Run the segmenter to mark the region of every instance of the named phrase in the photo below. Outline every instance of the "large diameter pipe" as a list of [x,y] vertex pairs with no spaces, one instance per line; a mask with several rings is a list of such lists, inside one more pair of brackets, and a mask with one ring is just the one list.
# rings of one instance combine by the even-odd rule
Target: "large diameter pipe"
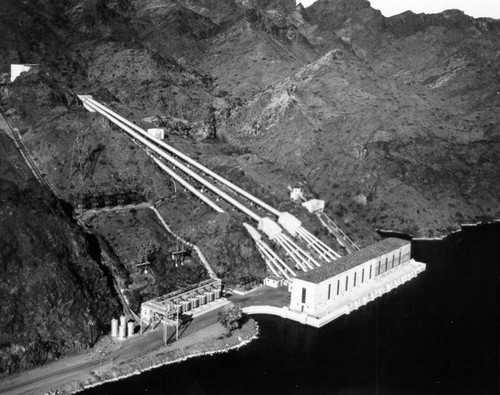
[[157,138],[151,135],[144,130],[103,105],[99,103],[90,97],[82,96],[84,104],[86,103],[90,103],[116,118],[148,138],[149,139],[180,158],[191,164],[195,167],[223,184],[229,188],[275,215],[280,216],[281,212],[254,196],[219,175],[181,152]]
[[315,261],[315,259],[310,256],[310,255],[297,245],[296,246],[293,242],[286,234],[282,233],[279,237],[285,244],[287,244],[293,248],[293,253],[297,255],[306,266],[310,269],[314,269],[314,265],[318,267],[321,266],[320,264]]
[[[186,155],[167,144],[163,141],[151,135],[144,130],[105,106],[96,101],[90,96],[79,96],[83,103],[89,103],[101,110],[99,112],[109,118],[108,114],[112,117],[122,122],[138,132],[150,140],[189,163],[206,174],[210,176],[229,188],[243,196],[249,200],[254,202],[278,217],[280,221],[285,216],[290,220],[294,220],[300,224],[300,221],[299,221],[288,213],[283,213],[275,209],[264,202],[235,185]],[[291,231],[287,228],[290,234],[295,235],[295,231]],[[102,111],[106,113],[105,115]]]
[[290,281],[290,277],[287,272],[288,271],[294,276],[296,276],[296,274],[293,270],[289,268],[287,264],[280,259],[277,255],[267,244],[262,241],[261,242],[262,248],[268,256],[270,256],[276,266],[285,276]]
[[154,157],[151,158],[157,163],[159,167],[167,173],[171,177],[178,182],[205,203],[217,212],[224,213],[224,210],[193,186],[163,163]]
[[87,101],[87,104],[101,114],[107,117],[111,121],[128,133],[130,135],[163,158],[181,170],[206,187],[251,218],[258,222],[262,219],[259,216],[215,186],[174,158],[166,153],[126,125],[122,122],[108,114],[100,108]]
[[295,249],[295,245],[290,246],[287,242],[280,237],[279,236],[276,240],[292,259],[304,272],[308,272],[308,267],[303,261],[301,256],[297,253]]
[[[294,276],[296,276],[296,273],[292,271],[280,257],[262,240],[262,236],[257,230],[247,223],[243,223],[243,225],[249,233],[256,243],[261,253],[265,254],[267,258],[271,260],[272,262],[280,271],[283,270],[280,265],[290,272]],[[283,275],[287,276],[286,270]]]
[[276,277],[280,277],[280,275],[273,265],[274,263],[267,255],[265,251],[262,247],[260,243],[261,242],[257,242],[257,247],[267,266]]
[[338,257],[336,253],[318,239],[316,238],[305,229],[301,227],[297,233],[307,244],[311,248],[319,254],[321,258],[329,262],[337,259]]

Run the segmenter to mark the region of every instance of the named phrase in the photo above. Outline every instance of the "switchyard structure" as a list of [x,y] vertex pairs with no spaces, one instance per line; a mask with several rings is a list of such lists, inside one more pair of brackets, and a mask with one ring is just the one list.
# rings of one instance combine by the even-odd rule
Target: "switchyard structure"
[[203,306],[210,304],[220,299],[222,295],[222,284],[221,280],[209,279],[187,288],[180,289],[149,301],[142,303],[140,314],[140,331],[141,335],[148,328],[154,328],[161,323],[163,323],[164,329],[164,343],[167,344],[167,328],[169,324],[176,328],[176,340],[178,337],[178,332],[180,321],[179,316],[186,313],[195,311]]

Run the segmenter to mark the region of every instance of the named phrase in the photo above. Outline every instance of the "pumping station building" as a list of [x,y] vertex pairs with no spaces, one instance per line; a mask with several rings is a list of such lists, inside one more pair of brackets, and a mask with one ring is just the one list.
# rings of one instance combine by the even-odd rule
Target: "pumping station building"
[[389,238],[379,242],[345,256],[333,262],[325,264],[306,273],[302,273],[293,279],[290,286],[291,296],[289,311],[290,315],[301,316],[300,321],[315,326],[321,326],[344,314],[356,309],[416,276],[425,269],[426,265],[410,258],[412,242],[395,238]]

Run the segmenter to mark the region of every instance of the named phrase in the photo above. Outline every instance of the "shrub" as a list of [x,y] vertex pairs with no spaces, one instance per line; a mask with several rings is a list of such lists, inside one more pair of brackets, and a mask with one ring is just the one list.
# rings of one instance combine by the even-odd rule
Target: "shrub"
[[231,305],[226,307],[218,313],[218,319],[219,323],[225,327],[230,330],[234,330],[240,328],[243,322],[244,318],[244,314],[240,307],[233,305]]

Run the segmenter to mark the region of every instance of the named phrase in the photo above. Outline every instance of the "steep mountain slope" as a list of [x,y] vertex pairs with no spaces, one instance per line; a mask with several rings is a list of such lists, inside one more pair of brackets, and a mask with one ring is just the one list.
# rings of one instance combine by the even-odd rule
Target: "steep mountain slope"
[[[333,33],[342,38],[363,61],[370,65],[378,75],[408,87],[430,107],[435,119],[421,126],[432,134],[425,140],[419,139],[412,144],[412,151],[419,156],[412,160],[412,170],[421,174],[412,183],[419,192],[431,198],[441,213],[446,213],[453,224],[471,218],[498,218],[498,210],[494,207],[500,196],[496,163],[499,155],[498,135],[500,91],[498,58],[500,47],[500,21],[470,18],[456,9],[433,15],[406,13],[390,18],[384,18],[365,1],[350,2],[340,1],[317,1],[308,10],[308,20],[322,31]],[[412,116],[411,122],[421,119],[423,114],[419,113]],[[397,145],[387,149],[391,152],[401,151],[401,147]],[[336,23],[330,24],[331,14],[336,12]],[[413,154],[405,151],[403,157],[412,158]],[[397,112],[405,111],[399,105]],[[443,225],[442,217],[437,222]]]
[[279,14],[252,9],[246,11],[207,43],[207,48],[203,55],[196,65],[203,70],[210,70],[212,76],[217,79],[217,85],[222,89],[243,98],[248,98],[283,78],[293,73],[293,71],[315,59],[317,55],[312,46],[300,32],[291,19]]
[[[177,139],[185,142],[196,153],[196,138],[207,138],[214,113],[211,107],[210,80],[198,72],[186,70],[171,59],[138,44],[128,43],[118,23],[125,18],[128,7],[116,10],[101,2],[68,4],[68,9],[47,10],[44,2],[40,1],[40,7],[34,10],[27,4],[7,4],[6,10],[15,15],[26,13],[39,32],[51,31],[51,26],[65,26],[67,35],[57,29],[43,36],[47,41],[31,45],[28,40],[35,40],[23,25],[1,24],[3,30],[11,33],[12,41],[1,47],[2,54],[14,53],[8,62],[33,61],[42,63],[39,72],[25,75],[13,84],[2,89],[2,106],[8,110],[10,120],[20,131],[24,141],[42,172],[57,193],[76,207],[87,197],[121,195],[141,196],[152,201],[174,194],[182,202],[185,196],[175,194],[175,187],[142,151],[101,117],[88,114],[77,102],[75,92],[94,93],[101,100],[112,100],[124,114],[133,118],[140,113],[137,123],[147,116],[163,114],[180,117],[186,128]],[[2,374],[28,368],[90,346],[108,329],[109,319],[121,313],[112,285],[112,281],[101,260],[102,254],[116,254],[115,258],[122,259],[112,245],[103,253],[95,236],[85,234],[64,214],[59,202],[35,183],[12,143],[4,136],[2,140],[2,177],[0,220],[2,317],[0,338]],[[253,276],[264,276],[264,265],[241,225],[230,222],[231,232],[220,236],[220,243],[226,246],[225,238],[240,234],[249,246],[241,252],[230,251],[231,262],[238,267],[248,267],[248,259],[254,262]],[[219,273],[239,282],[224,251],[217,256],[225,266]],[[182,284],[167,282],[144,291],[150,298]],[[118,236],[96,228],[96,233],[100,240],[114,239]],[[182,217],[172,205],[166,212],[173,218]],[[195,270],[195,275],[186,274],[190,281],[196,281],[201,275]],[[44,61],[60,53],[61,61]],[[226,223],[222,221],[218,229],[225,230]],[[205,250],[219,248],[208,244]],[[207,214],[202,209],[197,218]],[[149,94],[164,89],[165,93]],[[125,90],[136,93],[128,95]]]
[[430,234],[453,227],[467,219],[498,217],[497,201],[500,196],[496,163],[499,158],[498,129],[498,63],[493,63],[499,48],[498,22],[472,19],[454,11],[430,16],[403,15],[387,19],[363,0],[357,1],[330,0],[317,2],[307,9],[300,29],[318,51],[334,48],[331,52],[250,100],[247,105],[234,112],[221,132],[230,142],[244,146],[288,170],[292,169],[309,182],[312,192],[330,200],[329,212],[353,225],[356,232],[371,228],[396,229],[415,234]]
[[[143,127],[165,126],[169,143],[275,206],[294,212],[314,233],[333,244],[316,219],[288,201],[287,185],[302,186],[308,196],[327,200],[326,212],[361,246],[379,237],[376,229],[390,229],[427,236],[452,230],[460,223],[499,218],[500,104],[500,21],[472,18],[454,10],[430,16],[406,13],[386,19],[365,0],[319,0],[306,9],[291,0],[78,0],[21,2],[5,0],[0,15],[0,72],[6,72],[10,63],[40,63],[39,73],[26,73],[14,83],[2,87],[2,104],[52,188],[74,207],[119,196],[138,201],[162,202],[158,208],[174,230],[201,246],[221,277],[233,285],[266,276],[266,268],[236,213],[216,215],[166,177],[149,157],[103,117],[85,112],[75,94],[91,94]],[[3,248],[0,263],[10,279],[0,285],[6,296],[2,305],[7,329],[0,342],[5,362],[11,371],[92,343],[102,330],[101,322],[118,309],[99,259],[99,248],[64,215],[58,202],[38,189],[10,146],[2,159],[2,170],[1,210]],[[21,336],[28,324],[40,318],[23,312],[45,313],[50,305],[64,306],[69,296],[75,314],[61,331],[45,323]],[[64,273],[60,293],[52,292],[50,301],[20,293],[19,289],[41,283],[55,289],[52,280],[58,272]],[[123,265],[123,248],[108,241],[118,240],[106,226],[95,226],[98,238],[109,242],[109,251]],[[21,351],[35,337],[33,354]],[[70,298],[67,291],[72,286],[80,291]],[[77,339],[76,347],[66,341],[70,335]],[[96,298],[113,301],[105,308]],[[38,225],[40,217],[48,226],[42,230]],[[11,222],[11,212],[23,219]],[[152,223],[146,234],[156,234]]]
[[109,320],[119,313],[119,306],[106,269],[101,262],[100,254],[94,236],[83,233],[67,215],[59,201],[36,182],[11,141],[5,134],[4,130],[0,130],[0,279],[1,312],[0,317],[0,375],[37,365],[71,352],[91,347],[103,333],[107,332]]
[[[372,73],[355,72],[364,83],[359,84],[349,78],[346,70],[353,71],[356,66],[339,52],[331,52],[273,89],[259,95],[243,109],[234,114],[227,126],[229,141],[255,147],[262,157],[279,163],[289,171],[293,170],[307,180],[312,191],[338,206],[336,210],[343,211],[342,207],[350,204],[357,196],[364,195],[368,200],[360,207],[352,206],[344,215],[348,217],[358,211],[371,226],[415,232],[416,225],[429,230],[453,225],[457,220],[456,216],[480,215],[483,210],[495,212],[499,186],[492,182],[499,176],[495,165],[499,154],[492,149],[495,140],[484,139],[482,135],[470,133],[464,136],[443,120],[443,112],[436,112],[430,101],[401,87],[393,94],[389,84]],[[365,228],[366,224],[356,217],[357,227]],[[480,172],[484,178],[476,178],[472,175]]]

